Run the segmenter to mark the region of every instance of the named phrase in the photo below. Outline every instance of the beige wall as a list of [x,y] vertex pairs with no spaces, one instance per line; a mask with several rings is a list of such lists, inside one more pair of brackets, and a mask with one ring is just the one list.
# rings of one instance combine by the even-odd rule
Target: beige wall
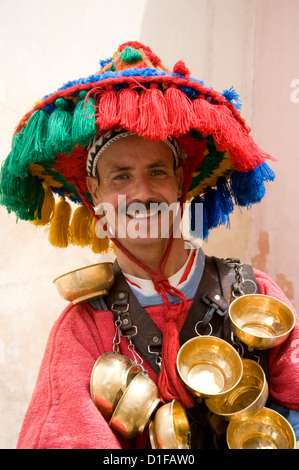
[[[243,111],[259,144],[290,163],[295,157],[295,123],[289,133],[287,124],[276,117],[277,109],[269,89],[265,90],[267,75],[275,76],[280,92],[284,79],[287,94],[290,80],[296,77],[291,55],[284,56],[286,44],[278,41],[275,25],[278,17],[288,14],[288,3],[295,9],[297,1],[253,0],[27,0],[0,0],[0,120],[0,160],[8,154],[12,132],[22,115],[32,107],[36,100],[59,87],[66,81],[88,75],[98,70],[98,60],[110,57],[120,43],[130,40],[138,40],[149,45],[163,60],[171,68],[177,60],[183,59],[194,75],[220,91],[233,85],[242,97]],[[0,407],[1,426],[0,433],[0,448],[14,448],[25,411],[31,396],[50,328],[65,305],[56,292],[52,280],[59,275],[72,269],[95,262],[99,259],[86,250],[73,247],[66,250],[55,249],[50,246],[43,231],[20,221],[16,224],[14,215],[8,216],[4,209],[0,207],[0,254],[1,258],[0,279],[0,376],[1,384]],[[259,243],[261,233],[269,233],[269,246],[276,256],[267,255],[265,267],[273,273],[281,273],[295,285],[295,256],[292,250],[296,243],[295,218],[289,209],[287,216],[283,214],[282,199],[294,207],[296,184],[292,190],[290,164],[279,164],[281,173],[278,190],[272,190],[263,213],[256,209],[252,220],[246,211],[241,218],[238,210],[232,219],[231,230],[221,229],[212,234],[205,248],[207,252],[222,256],[238,256],[249,262],[252,254],[257,262],[262,263],[265,245]],[[298,113],[296,106],[291,106],[282,100],[284,122],[288,113]],[[272,49],[271,41],[263,31],[265,20],[278,44]],[[275,53],[277,49],[286,66],[277,74]],[[298,8],[282,23],[287,31],[289,20],[298,16]],[[269,14],[269,3],[276,4],[275,14]],[[280,201],[279,210],[273,209],[273,201]],[[284,77],[284,69],[289,66],[288,75]],[[283,139],[279,138],[282,126],[284,130]],[[287,226],[281,232],[281,226],[286,222]],[[292,278],[288,273],[292,265]],[[273,92],[277,101],[277,89]],[[273,210],[269,216],[269,205]]]

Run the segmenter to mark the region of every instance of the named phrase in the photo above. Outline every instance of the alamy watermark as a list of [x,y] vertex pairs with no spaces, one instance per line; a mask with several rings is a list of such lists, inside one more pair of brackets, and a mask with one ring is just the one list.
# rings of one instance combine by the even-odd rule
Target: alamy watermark
[[290,97],[292,103],[295,104],[299,103],[299,78],[297,79],[293,79],[291,82],[291,88],[295,89],[291,92]]
[[[192,205],[188,202],[183,203],[182,205],[176,202],[169,205],[164,202],[149,201],[145,203],[138,201],[134,201],[128,204],[125,196],[119,194],[116,207],[110,203],[102,203],[95,208],[95,213],[102,218],[96,227],[96,235],[100,238],[104,238],[106,235],[101,225],[107,224],[111,236],[120,239],[128,238],[133,239],[146,239],[169,238],[170,234],[175,238],[186,237],[190,239],[202,240],[202,233],[203,207],[202,203],[197,203]],[[191,213],[192,209],[192,228],[190,227]]]

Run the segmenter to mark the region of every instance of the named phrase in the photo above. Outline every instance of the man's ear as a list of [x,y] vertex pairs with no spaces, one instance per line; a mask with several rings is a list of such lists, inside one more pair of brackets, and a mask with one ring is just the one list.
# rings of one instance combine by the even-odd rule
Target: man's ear
[[100,198],[100,194],[99,185],[98,181],[96,177],[89,176],[87,177],[86,178],[86,182],[88,190],[92,197],[94,205],[98,205],[101,201]]

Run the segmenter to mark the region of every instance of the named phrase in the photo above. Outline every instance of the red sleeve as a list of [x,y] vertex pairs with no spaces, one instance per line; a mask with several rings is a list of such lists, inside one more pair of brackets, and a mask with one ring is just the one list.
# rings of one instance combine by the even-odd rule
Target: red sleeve
[[274,297],[286,303],[294,311],[296,319],[296,323],[294,328],[287,340],[280,346],[269,350],[269,354],[270,394],[272,399],[277,403],[290,409],[299,410],[299,324],[298,317],[292,304],[282,291],[269,276],[258,270],[254,270],[256,277],[260,293]]
[[105,340],[110,346],[110,335],[113,339],[113,323],[108,312],[101,312],[108,316],[101,330],[105,330],[106,339],[101,337],[96,323],[97,319],[90,313],[88,305],[83,308],[70,305],[64,311],[54,325],[50,334],[35,389],[24,420],[17,447],[25,449],[39,449],[95,448],[116,449],[121,448],[121,444],[91,400],[89,388],[92,369],[96,360],[105,350]]

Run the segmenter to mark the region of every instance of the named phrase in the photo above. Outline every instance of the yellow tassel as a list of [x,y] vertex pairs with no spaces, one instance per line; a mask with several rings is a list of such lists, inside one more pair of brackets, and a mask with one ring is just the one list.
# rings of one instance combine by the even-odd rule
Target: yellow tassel
[[109,248],[109,244],[110,240],[106,235],[104,238],[101,238],[97,235],[96,230],[98,233],[98,230],[102,230],[103,229],[97,227],[97,231],[96,228],[97,220],[93,219],[92,226],[92,236],[90,245],[94,253],[101,253],[103,254],[108,252]]
[[31,222],[35,225],[38,226],[42,226],[47,225],[50,221],[52,217],[54,211],[55,203],[55,199],[51,189],[46,185],[43,182],[44,192],[44,199],[41,214],[41,219],[37,219]]
[[67,247],[70,242],[70,229],[69,224],[72,210],[70,204],[66,201],[64,197],[61,197],[59,201],[55,206],[53,218],[52,218],[49,230],[49,240],[52,245],[56,247],[63,248]]
[[72,244],[82,246],[80,247],[87,246],[90,244],[92,234],[91,229],[93,220],[93,216],[85,205],[80,205],[74,212],[71,223],[70,228],[70,232],[71,240]]

